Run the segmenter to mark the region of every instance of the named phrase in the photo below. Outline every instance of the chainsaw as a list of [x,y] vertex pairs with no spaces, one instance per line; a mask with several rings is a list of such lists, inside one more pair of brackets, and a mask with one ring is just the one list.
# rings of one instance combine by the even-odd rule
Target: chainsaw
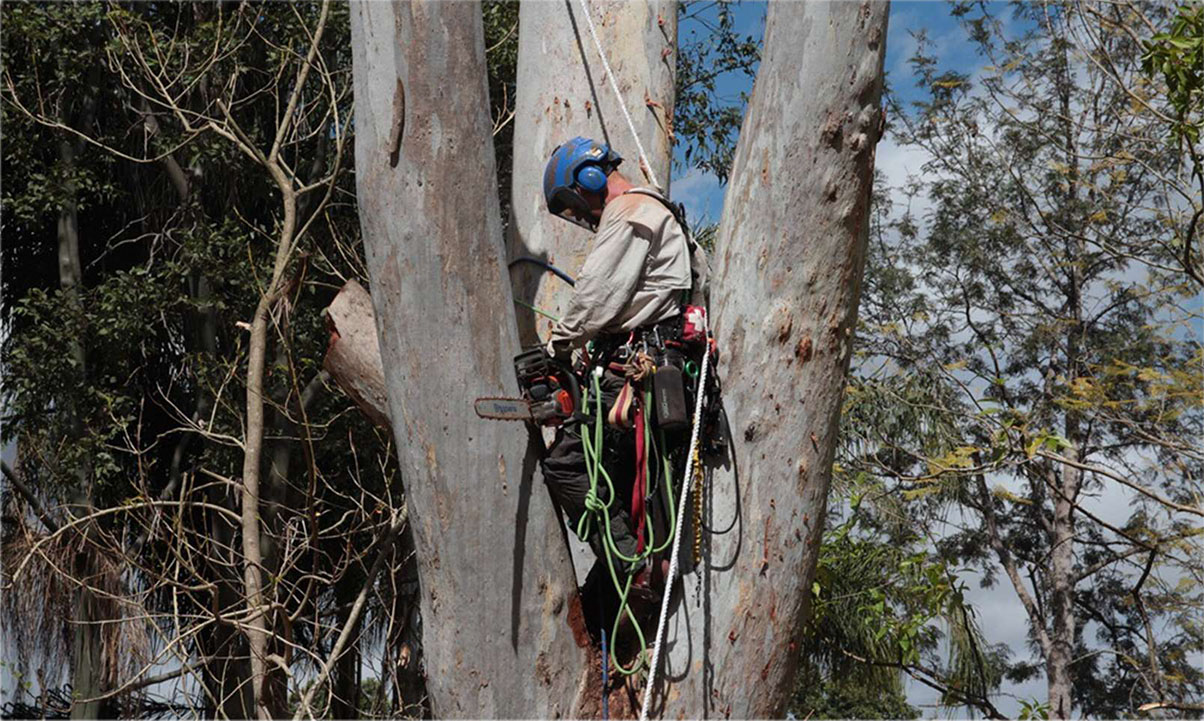
[[568,365],[550,357],[542,346],[525,351],[514,358],[514,365],[520,391],[521,398],[485,397],[475,399],[474,408],[479,417],[488,419],[526,421],[546,426],[559,426],[576,415],[581,405],[580,388],[576,376]]

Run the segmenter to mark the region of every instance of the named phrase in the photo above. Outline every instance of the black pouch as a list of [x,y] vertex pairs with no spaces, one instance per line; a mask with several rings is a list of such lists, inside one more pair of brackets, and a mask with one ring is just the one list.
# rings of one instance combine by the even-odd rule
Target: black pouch
[[680,354],[670,353],[663,357],[652,377],[654,414],[656,425],[660,430],[673,431],[688,427],[690,422],[685,393],[684,378],[680,362],[674,363],[675,358],[680,361]]

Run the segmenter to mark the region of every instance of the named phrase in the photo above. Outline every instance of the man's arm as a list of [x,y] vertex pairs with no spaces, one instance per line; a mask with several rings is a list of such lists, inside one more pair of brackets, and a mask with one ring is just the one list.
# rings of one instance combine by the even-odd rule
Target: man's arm
[[619,212],[598,230],[593,249],[587,258],[577,279],[573,294],[563,317],[552,329],[548,343],[559,349],[579,347],[594,337],[625,309],[630,301],[643,271],[649,246],[648,239],[637,234],[625,212]]

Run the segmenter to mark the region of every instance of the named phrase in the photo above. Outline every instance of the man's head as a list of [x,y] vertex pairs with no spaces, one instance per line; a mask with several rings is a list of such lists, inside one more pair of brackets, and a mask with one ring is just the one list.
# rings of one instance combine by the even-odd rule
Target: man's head
[[556,148],[553,152],[545,169],[543,187],[548,210],[553,214],[592,230],[596,227],[607,198],[608,177],[622,161],[621,156],[606,145],[583,137],[576,137]]

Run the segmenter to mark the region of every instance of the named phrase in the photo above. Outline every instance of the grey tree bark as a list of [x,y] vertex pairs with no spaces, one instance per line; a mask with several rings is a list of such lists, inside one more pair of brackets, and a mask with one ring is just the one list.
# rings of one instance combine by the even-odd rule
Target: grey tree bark
[[357,192],[389,405],[419,562],[424,655],[432,712],[438,717],[529,718],[571,714],[585,659],[567,620],[576,597],[572,574],[547,493],[533,485],[534,460],[520,426],[479,420],[471,411],[474,396],[517,394],[511,360],[519,345],[503,251],[487,95],[481,14],[479,3],[356,3],[351,15],[356,121]]
[[676,607],[666,637],[668,659],[652,711],[662,716],[780,717],[789,694],[797,659],[796,646],[810,608],[810,586],[816,566],[868,238],[868,214],[875,146],[882,132],[881,96],[888,4],[869,2],[770,3],[763,57],[749,109],[742,128],[717,243],[712,298],[726,408],[733,436],[734,460],[705,479],[703,516],[707,526],[699,568],[685,577],[683,599]]
[[[603,140],[625,157],[622,172],[638,184],[646,184],[635,145],[581,12],[580,0],[545,1],[523,0],[520,11],[511,216],[507,232],[508,260],[528,256],[552,263],[571,275],[579,270],[591,246],[587,231],[548,215],[542,191],[542,177],[546,161],[556,146],[577,135]],[[630,2],[623,0],[586,0],[593,22],[648,157],[653,174],[667,193],[669,184],[677,25],[676,3],[669,0]],[[516,264],[510,272],[516,298],[559,317],[573,288],[533,264]],[[522,343],[533,344],[546,335],[550,321],[521,306],[515,306]]]

